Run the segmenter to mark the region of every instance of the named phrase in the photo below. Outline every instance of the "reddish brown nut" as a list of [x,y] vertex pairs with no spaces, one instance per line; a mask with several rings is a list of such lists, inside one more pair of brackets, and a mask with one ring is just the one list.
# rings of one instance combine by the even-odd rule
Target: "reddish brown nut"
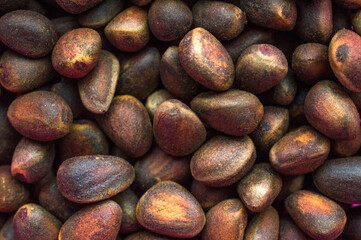
[[291,239],[296,240],[307,240],[307,238],[303,232],[298,228],[288,216],[284,216],[286,217],[281,217],[279,223],[279,240],[289,240]]
[[53,161],[55,157],[55,146],[54,142],[39,142],[23,137],[18,144],[15,149],[12,160],[11,166],[11,170],[13,177],[23,182],[29,183],[33,183],[38,181],[46,175],[51,169]]
[[132,6],[124,10],[117,15],[112,21],[108,23],[104,30],[105,35],[109,42],[117,48],[122,51],[129,52],[135,52],[146,46],[150,39],[150,32],[148,26],[147,15],[146,11],[136,6]]
[[148,15],[148,21],[150,29],[154,36],[158,39],[162,41],[172,41],[178,39],[186,34],[190,28],[192,24],[193,20],[193,16],[191,11],[184,1],[178,0],[155,0],[152,4],[149,10]]
[[360,116],[352,100],[340,86],[331,81],[321,81],[312,87],[307,94],[304,105],[304,109],[305,115],[309,123],[319,131],[325,135],[332,139],[339,140],[354,139],[358,136],[360,129]]
[[169,155],[164,152],[158,147],[154,147],[145,157],[139,159],[134,166],[136,178],[135,179],[135,184],[141,191],[146,191],[154,185],[159,182],[168,180],[180,183],[184,183],[191,178],[190,167],[190,162],[189,164],[190,157],[177,158]]
[[208,92],[202,93],[195,97],[191,102],[191,109],[196,112],[205,123],[216,130],[230,135],[241,136],[251,133],[257,126],[261,120],[264,113],[263,106],[257,97],[249,92],[234,89],[221,93],[213,92]]
[[277,48],[271,45],[267,44],[254,44],[249,47],[242,52],[237,61],[236,68],[236,83],[238,87],[245,90],[255,94],[258,94],[266,91],[277,85],[286,75],[288,71],[288,65],[287,60],[284,54]]
[[361,170],[361,157],[351,157],[349,158],[343,158],[328,160],[314,173],[313,177],[313,181],[316,186],[322,193],[331,198],[337,201],[351,204],[356,203],[361,203],[361,195],[358,190],[361,186],[361,178],[359,174],[358,174]]
[[16,98],[9,107],[7,115],[11,124],[19,133],[28,138],[39,141],[49,141],[61,138],[62,137],[69,133],[73,118],[71,110],[67,103],[60,97],[54,93],[45,91],[35,91]]
[[299,80],[309,85],[312,85],[321,80],[327,79],[332,77],[332,73],[329,62],[328,57],[328,46],[322,44],[316,43],[307,43],[298,46],[295,50],[292,57],[292,70]]
[[47,211],[42,207],[36,204],[26,204],[18,209],[14,216],[13,223],[14,232],[17,240],[39,239],[40,240],[58,240],[58,234],[62,224],[59,220]]
[[87,11],[87,10],[92,8],[103,1],[104,0],[56,0],[56,3],[62,8],[66,11],[72,14],[78,14]]
[[350,30],[344,29],[337,32],[330,42],[328,55],[331,67],[335,75],[342,85],[348,89],[355,92],[361,92],[361,84],[359,80],[359,76],[358,72],[361,68],[361,64],[359,60],[359,57],[361,53],[361,37],[357,34]]
[[83,208],[70,217],[63,225],[60,230],[58,238],[60,240],[69,240],[90,239],[94,239],[111,240],[115,239],[118,233],[121,224],[122,218],[122,210],[118,204],[111,200],[107,200],[99,203],[87,206]]
[[193,6],[192,11],[194,18],[194,27],[201,27],[207,30],[214,35],[217,39],[221,41],[226,40],[230,40],[238,36],[243,30],[247,22],[246,15],[242,10],[235,5],[229,3],[218,1],[199,1]]
[[235,73],[234,65],[230,56],[223,46],[213,35],[203,28],[198,27],[188,32],[179,44],[179,60],[185,71],[195,80],[204,86],[212,90],[219,91],[223,91],[228,89],[233,85]]
[[141,100],[143,100],[149,95],[157,88],[159,81],[159,68],[161,57],[158,49],[154,47],[148,47],[143,50],[135,54],[123,58],[120,63],[120,72],[117,84],[116,91],[116,95],[121,95],[126,94],[131,95]]
[[254,143],[256,147],[258,155],[263,155],[268,156],[269,151],[274,144],[285,135],[288,130],[289,124],[289,114],[287,109],[279,107],[270,106],[266,106],[264,109],[264,114],[262,119],[255,130],[250,134],[250,136]]
[[308,173],[313,171],[323,164],[330,152],[330,140],[326,137],[318,132],[310,126],[306,125],[289,132],[276,143],[273,146],[269,153],[269,157],[272,167],[282,174],[293,175],[299,175]]
[[242,178],[237,187],[238,194],[242,201],[248,209],[254,212],[261,212],[268,208],[273,202],[280,192],[282,185],[282,180],[280,175],[272,169],[270,164],[266,163],[260,163],[255,165],[252,169],[246,176]]
[[133,166],[123,159],[118,157],[103,155],[90,155],[71,158],[63,162],[60,166],[57,173],[57,181],[58,187],[63,196],[67,198],[68,200],[79,203],[88,203],[100,201],[114,196],[129,187],[134,180],[135,175]]
[[2,42],[11,49],[25,56],[33,58],[38,58],[43,57],[49,53],[53,48],[57,40],[57,35],[50,20],[44,16],[36,12],[27,10],[18,10],[7,13],[0,18],[0,41]]
[[228,186],[240,180],[244,176],[245,176],[252,167],[256,159],[256,150],[252,141],[248,136],[236,137],[223,136],[219,135],[212,138],[199,148],[194,154],[191,160],[190,167],[192,175],[194,179],[208,186],[219,187]]
[[88,28],[79,28],[74,30],[73,30],[66,33],[62,36],[60,38],[56,44],[52,53],[52,62],[53,66],[57,72],[66,77],[71,78],[81,78],[87,75],[96,65],[100,57],[101,51],[101,39],[99,34],[95,30]]
[[279,216],[277,211],[271,206],[270,206],[262,212],[257,214],[253,216],[252,220],[249,223],[245,232],[244,239],[245,240],[261,239],[276,240],[278,239],[279,229]]
[[127,95],[123,95],[121,96],[117,96],[113,99],[108,112],[103,115],[97,115],[96,117],[99,124],[102,129],[115,144],[118,147],[127,155],[133,158],[143,156],[150,149],[153,139],[151,122],[147,111],[142,103],[134,97]]
[[189,76],[185,71],[180,63],[179,58],[178,51],[178,47],[170,46],[164,53],[161,60],[160,67],[160,77],[163,85],[169,92],[173,94],[177,97],[181,99],[190,100],[194,98],[198,94],[200,90],[200,85]]
[[124,240],[159,240],[175,240],[174,238],[170,238],[165,236],[154,233],[150,231],[138,231],[140,232],[134,233],[132,234],[127,236]]
[[210,209],[207,213],[206,217],[207,221],[202,232],[202,239],[213,240],[222,240],[239,239],[243,239],[243,235],[247,224],[247,219],[248,217],[246,209],[240,200],[236,199],[229,199],[221,202],[215,206]]
[[119,232],[123,234],[128,234],[139,230],[143,228],[142,227],[139,223],[136,217],[136,207],[139,200],[138,196],[129,188],[112,198],[112,200],[119,204],[122,210],[123,214],[120,228]]
[[312,0],[306,1],[300,0],[296,0],[297,10],[298,15],[296,25],[294,29],[296,33],[303,41],[308,42],[314,42],[323,44],[327,43],[332,33],[333,28],[332,13],[332,4],[331,0]]
[[78,156],[91,155],[107,155],[109,152],[109,146],[108,141],[105,135],[99,128],[95,123],[89,120],[78,120],[73,123],[70,130],[69,134],[62,138],[58,142],[58,151],[57,155],[61,161],[65,161],[67,159]]
[[119,74],[120,70],[119,60],[111,53],[102,49],[99,60],[96,67],[84,78],[78,81],[78,86],[81,100],[86,109],[93,113],[98,114],[103,114],[108,111],[112,100],[114,96]]
[[155,139],[161,149],[172,156],[179,157],[190,154],[200,147],[206,139],[206,130],[203,124],[197,116],[188,106],[176,99],[172,99],[162,103],[157,109],[154,116],[153,125],[153,130]]
[[335,3],[340,6],[347,9],[357,9],[361,8],[361,1],[359,0],[334,0]]
[[245,11],[250,22],[254,23],[258,25],[277,30],[284,31],[289,31],[293,29],[296,23],[297,16],[297,12],[296,5],[294,0],[275,0],[271,1],[253,0],[254,1],[241,0],[240,5],[241,9]]
[[137,206],[136,213],[137,218],[141,225],[153,232],[172,237],[183,238],[190,238],[199,234],[205,225],[205,215],[201,207],[197,201],[187,190],[177,183],[169,181],[165,181],[157,184],[147,191],[140,199]]
[[0,212],[12,212],[17,210],[23,204],[27,203],[29,196],[29,192],[25,185],[20,182],[11,176],[11,167],[8,165],[0,165],[0,192],[2,193],[2,197],[0,199]]
[[20,93],[29,91],[34,89],[38,87],[52,79],[55,74],[55,72],[51,64],[50,56],[38,59],[33,59],[27,58],[10,50],[7,50],[1,55],[0,60],[0,82],[2,86],[9,91],[14,92]]
[[147,97],[145,104],[145,106],[152,120],[154,117],[154,115],[158,106],[162,104],[164,102],[170,99],[175,99],[175,97],[165,89],[161,89],[155,91]]
[[333,201],[321,195],[309,191],[301,190],[290,195],[285,201],[285,206],[291,217],[300,229],[312,238],[319,239],[336,239],[342,232],[346,223],[346,215],[343,209]]
[[359,133],[355,139],[347,140],[336,140],[332,141],[331,148],[331,152],[340,157],[349,157],[354,155],[357,154],[361,146],[361,131],[360,129]]

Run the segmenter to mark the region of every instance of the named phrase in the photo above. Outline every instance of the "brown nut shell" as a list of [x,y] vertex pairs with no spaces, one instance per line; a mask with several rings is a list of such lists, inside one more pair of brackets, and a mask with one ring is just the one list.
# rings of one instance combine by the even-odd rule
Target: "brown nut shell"
[[240,180],[244,176],[245,176],[252,167],[256,159],[256,149],[251,139],[247,136],[240,137],[220,136],[215,136],[202,145],[193,155],[190,165],[191,172],[194,179],[208,186],[219,187],[228,186]]
[[58,240],[69,240],[90,239],[94,239],[111,240],[115,239],[118,233],[121,224],[122,216],[122,209],[118,204],[111,200],[107,200],[99,203],[93,204],[85,207],[77,212],[68,219],[63,225],[59,233]]
[[49,141],[61,138],[62,137],[69,133],[73,118],[71,109],[63,99],[54,93],[46,91],[33,91],[17,98],[10,104],[7,114],[9,120],[12,125],[19,133],[28,138],[39,141]]
[[100,201],[114,196],[129,187],[134,180],[134,168],[126,161],[124,159],[112,156],[102,155],[90,155],[71,158],[63,162],[60,166],[57,173],[57,181],[58,187],[63,196],[67,198],[68,200],[79,203],[88,203]]
[[79,25],[77,19],[73,16],[69,15],[67,16],[50,19],[58,36],[59,37],[60,37],[65,34],[65,33],[74,29],[79,28]]
[[88,28],[79,28],[68,32],[61,36],[56,44],[52,53],[52,62],[53,66],[57,72],[66,77],[71,78],[81,78],[87,75],[96,65],[100,57],[102,44],[100,36],[95,30]]
[[284,106],[289,105],[293,102],[296,96],[298,88],[297,83],[298,85],[298,83],[295,76],[289,67],[287,75],[275,86],[269,91],[265,93],[268,98],[273,102],[278,105]]
[[346,215],[343,209],[333,201],[319,194],[304,190],[300,190],[290,195],[285,201],[285,206],[288,212],[297,225],[304,232],[311,237],[317,239],[328,239],[332,240],[337,238],[342,232],[346,223]]
[[355,139],[359,133],[360,123],[360,116],[352,100],[342,88],[334,82],[325,80],[317,83],[310,89],[306,97],[304,105],[304,113],[309,123],[320,132],[332,139],[338,140]]
[[330,140],[326,137],[318,132],[310,126],[306,125],[289,132],[276,143],[274,144],[269,153],[269,157],[272,167],[282,174],[295,175],[299,175],[309,173],[313,171],[323,164],[330,152]]
[[103,1],[104,0],[56,0],[56,3],[62,8],[66,11],[72,14],[78,14],[87,11],[87,10],[92,8]]
[[172,237],[183,238],[190,238],[199,234],[205,224],[205,215],[201,207],[194,197],[184,188],[180,185],[174,182],[169,181],[165,181],[157,184],[147,191],[140,199],[137,206],[136,213],[137,218],[141,225],[153,232]]
[[179,60],[184,69],[193,79],[209,89],[217,91],[223,91],[229,89],[234,82],[235,70],[233,62],[229,54],[220,42],[208,31],[199,27],[188,32],[179,44]]
[[202,93],[195,97],[191,102],[191,107],[206,124],[218,131],[225,133],[229,135],[240,136],[248,134],[255,130],[261,120],[264,113],[263,106],[257,97],[249,92],[234,89],[221,93],[213,92],[208,92]]
[[361,129],[360,131],[356,138],[355,139],[347,140],[336,140],[332,141],[331,148],[331,152],[340,157],[349,157],[357,154],[361,146]]
[[253,216],[252,220],[249,223],[245,232],[244,240],[263,239],[273,240],[277,240],[278,239],[279,227],[279,216],[277,211],[271,206],[270,206],[262,212],[257,214]]
[[154,233],[150,231],[138,231],[138,232],[128,235],[124,240],[160,240],[175,240],[175,238],[170,238],[163,235],[161,235]]
[[160,89],[155,91],[147,97],[145,104],[145,106],[152,120],[154,117],[154,115],[158,106],[162,104],[164,102],[170,99],[175,99],[175,97],[165,89]]
[[113,100],[109,109],[104,115],[97,115],[96,117],[99,124],[102,129],[115,144],[118,147],[127,155],[130,157],[139,157],[144,155],[150,149],[153,140],[152,127],[148,112],[140,101],[134,97],[129,95],[124,95],[120,96],[116,96]]
[[305,235],[293,222],[288,216],[285,216],[280,218],[279,227],[279,240],[287,240],[291,239],[296,240],[306,240],[308,239]]

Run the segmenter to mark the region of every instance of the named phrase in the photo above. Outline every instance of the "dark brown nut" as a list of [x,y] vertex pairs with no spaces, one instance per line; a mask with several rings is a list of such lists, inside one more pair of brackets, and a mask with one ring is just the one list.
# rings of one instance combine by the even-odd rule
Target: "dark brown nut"
[[241,0],[240,5],[241,9],[245,11],[248,19],[251,22],[258,25],[269,28],[282,31],[289,31],[293,29],[296,23],[297,16],[297,12],[296,5],[294,0],[277,0],[269,1],[255,0],[253,1]]
[[229,89],[232,85],[234,81],[235,73],[234,65],[230,56],[221,43],[210,33],[206,30],[198,27],[188,32],[179,44],[179,60],[184,69],[193,79],[209,89],[217,91],[223,91]]
[[253,216],[252,220],[249,223],[245,232],[244,239],[245,240],[263,239],[272,240],[276,240],[278,239],[279,229],[279,216],[277,211],[271,206],[270,206],[262,212],[257,214]]
[[361,110],[361,91],[360,93],[356,92],[349,91],[349,90],[345,88],[346,91],[354,103],[357,109],[360,110]]
[[72,122],[72,113],[70,108],[64,100],[54,93],[45,91],[35,91],[16,98],[9,107],[7,115],[11,124],[19,133],[28,138],[39,141],[51,141],[62,137],[69,133]]
[[139,231],[139,232],[129,235],[125,238],[123,239],[126,240],[161,240],[175,240],[174,238],[170,238],[162,235],[159,235],[150,231]]
[[185,71],[180,63],[178,53],[178,47],[170,46],[164,53],[161,60],[160,67],[160,77],[163,85],[167,90],[178,98],[186,100],[190,100],[196,96],[200,92],[200,88],[199,84],[190,77]]
[[239,36],[229,41],[224,42],[223,44],[227,51],[230,55],[234,63],[235,62],[236,63],[239,56],[243,50],[254,44],[274,44],[275,40],[275,36],[274,31],[257,27],[252,27],[254,28],[249,28],[241,33]]
[[32,185],[31,186],[30,191],[30,195],[36,197],[34,198],[38,198],[40,192],[43,187],[52,182],[56,181],[56,177],[53,171],[49,171],[46,175],[45,177],[44,177],[40,180]]
[[357,34],[351,30],[343,29],[336,33],[330,42],[328,55],[331,67],[335,75],[342,85],[348,89],[355,92],[361,92],[361,84],[359,80],[358,70],[356,70],[361,68],[361,64],[358,60],[361,53],[361,37]]
[[205,225],[205,215],[201,207],[197,201],[187,190],[177,183],[169,181],[165,181],[157,184],[147,191],[140,199],[137,206],[136,213],[137,218],[141,225],[153,232],[172,237],[183,238],[190,238],[199,234]]
[[305,233],[311,237],[317,239],[336,239],[342,232],[346,223],[346,215],[343,209],[335,202],[319,194],[309,191],[301,190],[290,195],[285,201],[285,206],[291,217],[299,228]]
[[84,78],[78,81],[78,85],[80,97],[85,108],[89,111],[96,114],[103,114],[108,111],[110,105],[115,93],[117,83],[120,70],[120,65],[118,59],[111,53],[102,49],[99,60],[95,68]]
[[134,97],[127,95],[120,96],[117,96],[113,99],[108,112],[103,115],[97,115],[96,117],[99,124],[102,129],[115,144],[118,147],[127,155],[134,158],[142,156],[150,149],[153,140],[152,129],[152,125],[147,111],[142,103]]
[[295,98],[297,91],[298,88],[296,79],[291,69],[288,69],[288,72],[286,76],[275,86],[268,92],[266,92],[271,101],[278,105],[282,105],[283,106],[291,104]]
[[159,105],[166,101],[170,99],[175,99],[175,97],[165,89],[161,89],[156,91],[155,91],[147,97],[146,101],[145,106],[149,114],[151,119],[153,119],[155,112]]
[[279,194],[275,200],[277,202],[281,202],[285,199],[291,194],[299,190],[303,189],[305,180],[305,175],[282,175],[282,179],[283,185],[282,183],[282,188]]
[[105,26],[112,19],[122,10],[123,6],[124,5],[122,0],[105,0],[97,6],[82,14],[78,16],[78,21],[80,25],[84,27],[95,28],[99,28]]
[[242,201],[248,209],[254,212],[261,212],[268,208],[272,204],[274,200],[280,192],[282,187],[282,180],[280,175],[272,169],[270,164],[266,163],[260,163],[256,164],[246,176],[242,178],[237,187],[238,194]]
[[71,109],[73,114],[73,118],[75,119],[85,111],[85,109],[80,98],[79,91],[77,85],[77,83],[72,79],[65,78],[63,77],[60,82],[56,83],[52,85],[50,90],[58,95],[64,99]]
[[179,0],[155,0],[152,4],[149,10],[148,15],[148,19],[149,27],[154,36],[158,39],[162,41],[172,41],[178,39],[186,34],[190,28],[192,24],[193,20],[193,16],[191,11],[187,5],[183,1]]
[[9,91],[14,92],[21,93],[29,91],[34,89],[38,87],[52,79],[55,74],[55,72],[52,66],[50,56],[38,59],[30,59],[10,50],[7,50],[1,55],[0,60],[0,82],[2,86]]
[[112,45],[122,51],[129,52],[135,52],[141,49],[146,46],[150,39],[150,32],[148,26],[147,16],[147,12],[144,10],[135,6],[133,6],[126,9],[121,12],[112,20],[108,23],[104,30],[106,37]]
[[88,28],[79,28],[74,30],[73,30],[66,33],[62,36],[60,38],[56,44],[52,53],[52,62],[53,66],[57,72],[66,77],[71,78],[81,78],[87,75],[96,65],[100,57],[101,51],[101,39],[99,34],[95,30]]
[[[339,8],[338,6],[334,5],[333,6],[332,12],[333,16],[333,29],[332,36],[333,36],[340,30],[345,28],[346,29],[351,29],[351,21],[349,12],[344,10],[343,8]],[[354,28],[357,33],[355,26],[354,27]],[[355,13],[354,17],[356,15]]]
[[31,239],[48,240],[58,240],[58,234],[62,224],[59,220],[42,207],[36,204],[27,204],[20,207],[17,211],[14,216],[13,223],[14,232],[17,240],[27,240]]
[[56,217],[61,221],[65,221],[71,216],[78,210],[80,209],[80,205],[73,202],[71,202],[64,197],[59,190],[55,179],[46,184],[42,187],[39,193],[38,200],[39,198],[39,204]]
[[308,239],[302,231],[295,225],[291,219],[287,216],[288,217],[281,217],[280,220],[279,225],[280,223],[279,230],[279,240],[291,240],[289,239],[296,240],[306,240]]
[[288,65],[287,60],[284,54],[277,48],[271,45],[267,44],[256,44],[252,45],[243,51],[239,57],[236,66],[236,83],[239,88],[252,93],[257,94],[264,92],[270,89],[278,84],[286,75],[288,71]]
[[337,201],[351,204],[356,203],[361,203],[361,194],[358,190],[361,186],[361,178],[359,174],[361,170],[361,157],[351,157],[349,158],[343,158],[328,160],[315,172],[313,177],[313,181],[317,188],[325,195]]
[[200,147],[194,154],[191,160],[190,167],[193,178],[198,181],[208,186],[217,187],[221,187],[228,186],[238,181],[247,174],[254,164],[256,157],[256,150],[252,141],[248,136],[238,137],[223,136],[219,135],[212,138]]
[[0,213],[0,232],[1,230],[1,229],[4,225],[8,218],[7,214],[5,213]]
[[56,0],[57,4],[66,11],[72,14],[78,14],[87,11],[87,10],[92,8],[103,1],[104,0]]
[[129,188],[112,198],[112,200],[119,204],[122,209],[123,214],[120,228],[119,232],[122,234],[128,234],[139,230],[142,228],[138,221],[136,217],[136,207],[139,200],[138,196]]
[[61,240],[69,240],[90,239],[94,239],[111,240],[115,239],[118,233],[121,224],[122,218],[122,210],[118,204],[111,200],[108,200],[84,207],[73,215],[65,222],[61,228],[58,239]]
[[45,15],[47,12],[48,11],[46,7],[41,3],[37,0],[29,0],[28,5],[27,3],[26,9],[29,10],[37,12],[43,15]]
[[263,106],[257,97],[249,92],[234,89],[222,93],[212,92],[201,93],[191,101],[191,109],[196,112],[205,123],[216,130],[230,135],[241,136],[251,133],[257,126],[263,117],[264,111]]
[[328,58],[328,46],[322,44],[316,43],[307,43],[298,46],[295,50],[293,54],[292,61],[292,70],[299,80],[309,85],[312,85],[321,80],[327,79],[333,76],[330,66]]
[[276,143],[274,144],[269,153],[269,157],[272,167],[282,174],[293,175],[299,175],[309,173],[313,171],[323,164],[330,152],[331,145],[329,139],[315,130],[315,129],[310,126],[306,125],[289,132]]
[[180,183],[184,183],[191,178],[190,167],[190,157],[177,158],[169,155],[164,152],[158,147],[154,147],[147,155],[139,159],[134,166],[136,178],[135,179],[135,184],[141,191],[146,191],[154,185],[159,182],[168,180]]
[[51,21],[58,36],[59,37],[60,37],[65,34],[65,33],[80,27],[77,20],[74,16],[66,16],[62,17],[51,19]]
[[12,216],[8,218],[8,219],[1,228],[0,231],[0,239],[3,240],[17,240],[13,229],[13,216]]
[[[352,24],[356,33],[359,33],[357,34],[361,35],[361,10],[358,10],[354,15],[352,18]],[[361,6],[361,1],[360,4]]]
[[0,192],[2,193],[2,197],[0,199],[0,212],[12,212],[17,210],[23,204],[27,203],[29,196],[29,192],[27,188],[20,182],[14,178],[11,174],[11,167],[8,165],[0,165]]
[[314,85],[309,91],[305,99],[304,108],[305,115],[309,123],[319,131],[325,135],[332,139],[339,140],[354,139],[359,135],[360,121],[360,116],[352,100],[342,88],[334,82],[325,80]]
[[162,103],[157,109],[154,116],[153,125],[153,131],[155,139],[161,149],[165,152],[173,156],[178,157],[185,156],[192,153],[201,146],[206,139],[206,130],[203,124],[198,117],[188,106],[176,99],[172,99]]
[[230,40],[238,36],[243,30],[247,22],[246,15],[241,9],[234,5],[229,3],[218,1],[199,1],[193,6],[192,11],[194,18],[194,27],[201,27],[207,30],[215,36],[218,40],[222,41],[226,40]]
[[63,162],[60,166],[57,173],[57,181],[58,187],[63,196],[67,198],[68,200],[79,203],[90,203],[100,201],[114,196],[129,187],[132,183],[134,181],[135,175],[133,166],[123,159],[117,157],[105,155],[89,155],[71,158]]
[[290,122],[293,123],[300,125],[308,124],[304,112],[304,105],[305,99],[309,90],[305,85],[299,84],[297,88],[297,93],[295,97],[293,102],[288,106],[290,117]]
[[8,12],[10,12],[19,9],[25,9],[27,5],[29,2],[29,0],[1,0],[0,5],[0,16]]
[[7,13],[0,18],[0,41],[2,42],[11,49],[25,56],[33,58],[38,58],[43,57],[49,53],[53,48],[57,40],[57,35],[50,20],[44,16],[36,12],[27,10],[18,10]]
[[153,1],[151,0],[130,0],[131,3],[137,6],[144,6],[150,3],[151,2]]
[[33,183],[38,181],[44,177],[51,169],[53,161],[55,157],[55,146],[54,142],[39,142],[23,137],[18,144],[15,149],[12,160],[11,166],[11,170],[13,177],[23,182],[29,183]]
[[311,1],[296,0],[297,9],[298,13],[296,25],[294,29],[299,38],[306,42],[313,42],[326,44],[331,36],[333,30],[332,11],[332,4],[331,0],[309,0]]
[[116,94],[119,95],[126,94],[131,95],[143,101],[149,95],[156,89],[159,82],[159,68],[161,57],[158,49],[154,47],[148,47],[143,50],[129,57],[123,58],[120,64],[120,72],[116,89]]
[[359,133],[355,139],[347,140],[336,140],[332,141],[331,147],[331,151],[336,155],[340,157],[349,157],[355,155],[359,150],[361,146],[361,131],[359,131]]
[[221,202],[216,205],[209,210],[206,215],[206,223],[202,232],[202,239],[207,240],[222,240],[239,239],[243,239],[243,235],[247,224],[247,219],[248,217],[246,209],[240,200],[236,199],[229,199]]
[[361,8],[361,1],[359,0],[334,0],[335,3],[340,6],[347,9],[357,9]]
[[258,155],[264,155],[268,157],[269,151],[274,144],[285,135],[288,130],[289,124],[289,114],[287,109],[279,107],[270,106],[266,106],[264,109],[264,114],[262,119],[255,130],[250,134],[250,136],[254,143],[256,147]]
[[5,164],[10,164],[14,150],[21,136],[12,126],[9,121],[7,116],[7,112],[8,108],[7,107],[4,103],[0,102],[0,165]]
[[109,146],[108,141],[105,135],[99,128],[95,123],[89,120],[78,120],[73,123],[70,130],[69,134],[64,137],[58,141],[58,156],[61,162],[67,159],[78,156],[93,155],[107,155],[109,152]]
[[361,208],[359,207],[355,208],[352,208],[347,214],[347,220],[346,224],[342,237],[346,240],[359,240],[361,237],[361,230],[360,226],[361,222]]

